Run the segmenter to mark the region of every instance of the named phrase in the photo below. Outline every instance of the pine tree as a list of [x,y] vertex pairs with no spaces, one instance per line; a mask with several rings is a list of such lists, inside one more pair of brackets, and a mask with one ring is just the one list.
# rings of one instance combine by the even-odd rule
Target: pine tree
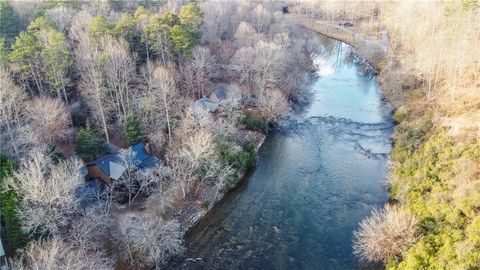
[[87,121],[86,127],[81,129],[77,137],[75,150],[77,154],[81,158],[85,161],[88,162],[98,158],[108,153],[108,148],[104,141],[96,137],[93,133],[90,125]]
[[125,133],[127,141],[127,144],[130,146],[142,140],[142,138],[140,128],[140,124],[139,122],[134,115],[132,111],[129,111],[127,117],[125,128]]
[[0,1],[0,38],[4,38],[7,44],[10,44],[22,29],[22,21],[17,11],[6,1]]
[[73,61],[64,36],[62,32],[52,31],[48,33],[46,43],[42,49],[41,54],[46,71],[47,77],[51,85],[56,91],[59,98],[64,100],[67,105],[69,104],[66,90],[66,86],[69,80],[68,71],[72,65]]
[[0,208],[3,226],[4,226],[6,239],[8,240],[9,244],[17,248],[21,248],[25,247],[28,242],[28,238],[21,229],[21,225],[20,221],[18,217],[17,210],[19,207],[19,200],[18,196],[14,191],[9,189],[3,190],[5,188],[3,182],[5,178],[9,176],[12,172],[16,170],[17,166],[3,154],[0,154],[0,186],[2,190],[0,190]]
[[190,33],[193,38],[195,43],[199,41],[201,37],[201,30],[203,22],[203,13],[197,3],[191,2],[181,8],[178,16],[183,27]]
[[194,39],[190,32],[180,25],[176,25],[171,28],[170,33],[171,43],[172,41],[173,52],[177,58],[179,62],[185,59],[188,59],[194,46]]

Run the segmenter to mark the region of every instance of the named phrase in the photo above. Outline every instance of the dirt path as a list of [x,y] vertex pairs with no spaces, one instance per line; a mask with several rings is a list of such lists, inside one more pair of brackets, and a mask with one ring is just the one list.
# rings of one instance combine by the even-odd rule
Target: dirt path
[[379,33],[380,38],[374,39],[367,37],[358,29],[354,26],[346,27],[339,24],[343,21],[333,21],[317,20],[304,17],[297,17],[300,24],[304,27],[320,34],[334,38],[349,44],[364,52],[359,52],[368,58],[370,54],[380,53],[385,56],[388,51],[388,36],[386,30]]

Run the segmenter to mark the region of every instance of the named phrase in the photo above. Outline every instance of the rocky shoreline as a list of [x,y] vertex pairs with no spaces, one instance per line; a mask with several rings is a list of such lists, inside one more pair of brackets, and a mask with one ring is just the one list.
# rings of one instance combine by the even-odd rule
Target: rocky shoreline
[[[226,194],[237,187],[247,175],[249,171],[254,168],[249,169],[243,170],[238,172],[238,176],[233,188],[221,193],[216,196],[215,187],[212,183],[205,183],[200,186],[196,195],[194,196],[189,196],[178,205],[175,210],[173,216],[180,221],[185,232],[186,232],[197,224],[201,219],[207,215],[214,206],[224,198]],[[258,160],[258,152],[266,139],[266,135],[262,133],[254,131],[242,129],[237,133],[241,140],[249,140],[254,144]]]

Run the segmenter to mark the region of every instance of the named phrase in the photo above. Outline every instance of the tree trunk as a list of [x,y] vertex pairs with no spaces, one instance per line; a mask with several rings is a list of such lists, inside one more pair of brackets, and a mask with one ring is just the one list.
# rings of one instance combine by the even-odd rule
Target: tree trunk
[[165,110],[167,121],[167,125],[169,141],[169,144],[171,144],[171,131],[170,120],[168,106],[166,98],[165,93],[163,93],[163,97]]
[[[15,139],[13,135],[12,128],[11,129],[10,121],[7,120],[6,123],[8,132],[10,137],[11,143],[13,147],[15,157],[18,153],[18,150]],[[1,112],[5,114],[3,115],[6,115],[4,111]]]

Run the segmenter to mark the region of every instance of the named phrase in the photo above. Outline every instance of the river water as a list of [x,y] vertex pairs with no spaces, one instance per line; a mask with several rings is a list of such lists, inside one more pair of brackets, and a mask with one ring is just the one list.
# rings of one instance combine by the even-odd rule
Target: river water
[[358,266],[352,253],[352,236],[360,221],[369,214],[372,208],[381,206],[389,199],[384,184],[388,172],[387,161],[391,147],[390,136],[392,132],[391,110],[382,102],[378,83],[366,64],[354,54],[353,49],[347,44],[327,38],[321,38],[320,53],[315,59],[318,77],[311,86],[312,100],[310,105],[295,114],[280,128],[270,133],[265,143],[260,150],[257,167],[237,189],[229,194],[195,227],[188,233],[186,241],[190,259],[174,268],[203,269],[354,269]]

